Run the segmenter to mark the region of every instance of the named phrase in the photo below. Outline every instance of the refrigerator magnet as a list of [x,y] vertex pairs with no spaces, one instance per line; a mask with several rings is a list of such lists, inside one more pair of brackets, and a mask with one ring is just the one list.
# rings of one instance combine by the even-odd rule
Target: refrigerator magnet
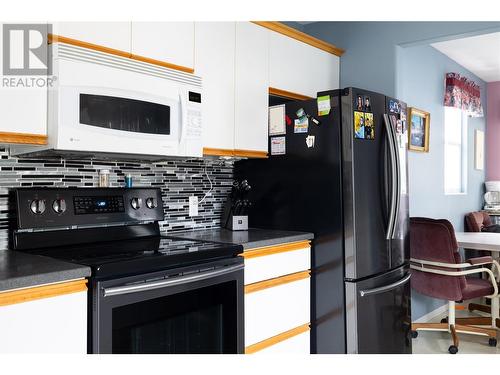
[[309,121],[307,117],[305,116],[294,120],[294,133],[307,133],[308,131]]
[[363,104],[363,108],[365,112],[372,112],[371,105],[371,100],[369,96],[364,96]]
[[285,120],[287,125],[290,126],[292,123],[292,121],[288,115],[285,115]]
[[286,152],[286,139],[283,135],[279,137],[271,137],[271,155],[284,155]]
[[308,148],[314,148],[315,144],[315,136],[313,135],[308,135],[305,140],[306,140],[306,144]]
[[296,111],[296,116],[299,118],[305,117],[307,115],[304,109],[302,108],[301,108]]
[[371,140],[375,139],[375,133],[374,118],[373,113],[365,113],[364,126],[365,135],[365,139]]
[[330,102],[330,96],[328,95],[324,95],[326,96],[321,96],[317,98],[318,116],[321,116],[328,115],[330,112],[331,107]]
[[389,100],[389,112],[392,113],[400,113],[400,108],[399,103],[395,100],[391,100],[393,99]]
[[362,95],[356,95],[354,101],[354,109],[357,111],[363,111],[364,106],[363,105],[363,99]]
[[365,139],[364,113],[359,111],[354,111],[354,137],[357,139]]

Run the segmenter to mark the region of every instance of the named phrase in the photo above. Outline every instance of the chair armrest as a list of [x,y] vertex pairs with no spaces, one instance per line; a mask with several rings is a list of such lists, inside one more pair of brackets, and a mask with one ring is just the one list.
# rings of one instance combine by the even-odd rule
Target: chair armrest
[[482,256],[484,257],[479,257],[467,259],[466,262],[471,263],[469,264],[475,265],[492,264],[493,262],[493,258],[490,256]]

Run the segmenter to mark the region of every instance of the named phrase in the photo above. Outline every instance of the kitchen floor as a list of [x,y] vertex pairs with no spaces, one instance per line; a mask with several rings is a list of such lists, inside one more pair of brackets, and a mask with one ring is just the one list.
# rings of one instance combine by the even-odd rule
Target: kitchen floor
[[[418,337],[412,341],[413,354],[445,354],[449,355],[448,350],[449,346],[452,344],[451,335],[446,332],[419,331]],[[459,334],[459,350],[458,354],[500,354],[500,334],[497,335],[499,343],[496,347],[490,347],[488,344],[488,338],[483,336],[463,334]],[[478,316],[479,314],[475,312],[471,313],[467,310],[456,311],[456,316],[459,317]],[[447,316],[447,312],[432,321],[435,322],[440,322],[441,319]]]

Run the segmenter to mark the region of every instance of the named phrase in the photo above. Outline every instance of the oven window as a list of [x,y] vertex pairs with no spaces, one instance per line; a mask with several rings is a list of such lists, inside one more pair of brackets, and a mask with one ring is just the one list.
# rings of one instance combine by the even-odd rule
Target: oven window
[[125,98],[99,95],[80,94],[80,123],[87,125],[110,129],[150,134],[170,135],[170,107],[165,105],[143,101]]
[[236,281],[224,283],[163,297],[114,308],[112,314],[112,352],[124,354],[140,353],[145,354],[204,354],[237,353],[237,286]]

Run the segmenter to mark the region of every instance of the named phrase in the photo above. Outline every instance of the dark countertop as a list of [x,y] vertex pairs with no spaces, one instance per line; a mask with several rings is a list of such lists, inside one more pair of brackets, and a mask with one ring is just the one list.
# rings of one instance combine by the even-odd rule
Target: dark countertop
[[207,241],[242,245],[245,250],[261,247],[269,246],[291,242],[310,240],[314,238],[313,233],[306,232],[284,231],[280,230],[250,229],[246,231],[232,231],[220,228],[221,229],[200,230],[180,232],[168,236],[186,239]]
[[42,256],[28,254],[16,251],[4,250],[0,252],[0,292],[9,290],[29,287],[33,287],[45,284],[67,281],[91,276],[91,271],[89,267],[61,261]]

